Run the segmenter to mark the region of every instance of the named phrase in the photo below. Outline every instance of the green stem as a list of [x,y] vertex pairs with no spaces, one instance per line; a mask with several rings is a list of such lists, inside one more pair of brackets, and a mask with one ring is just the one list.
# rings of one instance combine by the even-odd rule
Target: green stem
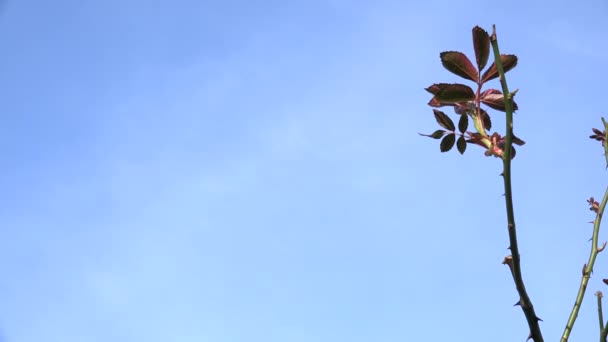
[[[598,314],[600,328],[600,332],[603,332],[604,328],[603,314],[602,303],[602,299],[603,295],[601,291],[597,291],[596,296],[597,298]],[[602,341],[600,338],[600,342]]]
[[601,291],[597,291],[596,294],[598,305],[598,314],[600,329],[600,342],[606,342],[606,335],[608,331],[605,326],[604,324],[603,315],[602,302],[603,294]]
[[512,254],[512,265],[511,269],[516,288],[520,298],[519,303],[523,311],[530,329],[530,336],[534,342],[544,342],[539,324],[539,319],[536,315],[531,300],[526,291],[522,275],[516,230],[511,182],[511,161],[513,134],[513,108],[512,101],[513,93],[509,92],[501,59],[496,34],[495,26],[493,26],[491,41],[495,59],[495,63],[497,68],[505,100],[506,122],[506,138],[503,156],[503,175],[505,191],[505,197],[510,245],[510,249]]
[[607,188],[604,195],[602,202],[601,202],[594,221],[594,226],[592,240],[592,245],[589,259],[583,270],[583,274],[576,299],[575,303],[568,320],[564,332],[560,341],[564,342],[568,341],[568,339],[578,315],[578,313],[582,304],[586,290],[588,282],[590,278],[596,258],[599,252],[598,243],[599,230],[603,213],[608,200],[608,188]]

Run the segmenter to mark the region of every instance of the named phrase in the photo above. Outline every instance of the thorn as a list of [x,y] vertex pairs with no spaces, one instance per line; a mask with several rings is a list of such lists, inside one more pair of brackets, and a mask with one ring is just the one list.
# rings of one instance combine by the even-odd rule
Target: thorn
[[532,336],[533,338],[531,331],[527,339],[525,340],[527,341],[531,339],[532,339]]
[[512,306],[521,306],[521,300],[519,300]]
[[512,256],[510,255],[508,256],[506,256],[503,261],[502,264],[505,265],[505,264],[509,266],[511,272],[513,273],[513,265]]
[[510,92],[511,98],[514,96],[515,96],[519,89],[516,89]]
[[602,279],[603,283],[606,283],[604,284],[608,285],[608,279],[603,279],[603,281]]
[[583,266],[582,271],[582,275],[585,276],[586,274],[585,269],[586,271],[587,266],[586,262]]
[[537,317],[536,316],[537,321],[539,321],[543,322],[543,320],[541,318]]
[[605,248],[608,242],[604,242],[602,246],[600,248],[599,247],[597,251],[598,253],[603,251]]

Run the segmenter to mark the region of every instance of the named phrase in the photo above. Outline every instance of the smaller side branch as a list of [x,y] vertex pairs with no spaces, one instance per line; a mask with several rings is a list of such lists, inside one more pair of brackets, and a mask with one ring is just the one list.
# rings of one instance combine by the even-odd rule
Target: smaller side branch
[[[588,283],[598,254],[604,247],[600,249],[598,245],[599,229],[600,229],[603,213],[608,202],[608,188],[606,188],[602,201],[597,209],[594,221],[591,250],[588,261],[583,268],[583,273],[576,299],[560,341],[564,342],[568,341],[569,336],[572,330],[582,304]],[[606,337],[606,328],[604,325],[601,330],[601,334],[604,338],[600,341],[605,341]],[[606,154],[606,159],[608,163],[608,142],[604,142],[604,147]],[[605,128],[608,128],[608,123],[602,118]],[[601,316],[599,320],[603,320]]]

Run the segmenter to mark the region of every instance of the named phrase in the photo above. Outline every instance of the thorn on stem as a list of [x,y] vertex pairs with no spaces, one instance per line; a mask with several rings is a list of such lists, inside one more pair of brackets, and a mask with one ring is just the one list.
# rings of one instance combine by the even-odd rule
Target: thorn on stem
[[513,273],[513,260],[511,255],[507,256],[506,256],[503,261],[502,264],[505,265],[505,264],[508,265],[512,273]]
[[599,248],[598,248],[597,252],[598,250],[598,253],[603,251],[605,248],[608,242],[604,242],[602,246]]

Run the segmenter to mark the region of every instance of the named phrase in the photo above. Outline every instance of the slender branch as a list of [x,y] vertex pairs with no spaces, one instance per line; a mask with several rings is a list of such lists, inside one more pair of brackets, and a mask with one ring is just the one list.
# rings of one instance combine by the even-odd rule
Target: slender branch
[[[598,239],[602,216],[606,205],[608,201],[608,189],[607,187],[602,201],[596,211],[596,217],[594,221],[594,226],[593,230],[591,251],[588,261],[584,266],[583,270],[583,274],[577,295],[576,300],[566,325],[564,332],[560,341],[564,342],[568,341],[569,336],[572,330],[584,298],[588,282],[593,271],[595,261],[598,254],[605,246],[600,249],[598,246]],[[605,138],[604,144],[605,156],[608,164],[608,142]],[[602,341],[606,339],[605,326],[601,329]],[[608,129],[608,123],[602,118],[605,128]],[[602,321],[604,320],[600,317]]]
[[600,342],[604,342],[606,338],[606,332],[604,324],[603,315],[602,302],[603,294],[600,290],[596,292],[598,310],[598,314],[600,329]]
[[510,245],[512,256],[510,263],[513,278],[520,298],[519,303],[523,311],[530,329],[530,336],[534,342],[544,342],[539,324],[539,319],[536,315],[531,301],[526,291],[522,275],[520,261],[516,230],[511,183],[511,163],[513,132],[513,109],[512,98],[514,94],[509,92],[501,59],[497,39],[495,26],[493,26],[493,31],[491,37],[491,43],[493,50],[497,69],[499,73],[500,79],[505,101],[506,117],[506,139],[503,157],[503,176],[505,191],[505,197]]
[[604,328],[603,314],[602,303],[603,294],[601,291],[597,291],[596,293],[598,310],[598,314],[600,329],[601,332]]

